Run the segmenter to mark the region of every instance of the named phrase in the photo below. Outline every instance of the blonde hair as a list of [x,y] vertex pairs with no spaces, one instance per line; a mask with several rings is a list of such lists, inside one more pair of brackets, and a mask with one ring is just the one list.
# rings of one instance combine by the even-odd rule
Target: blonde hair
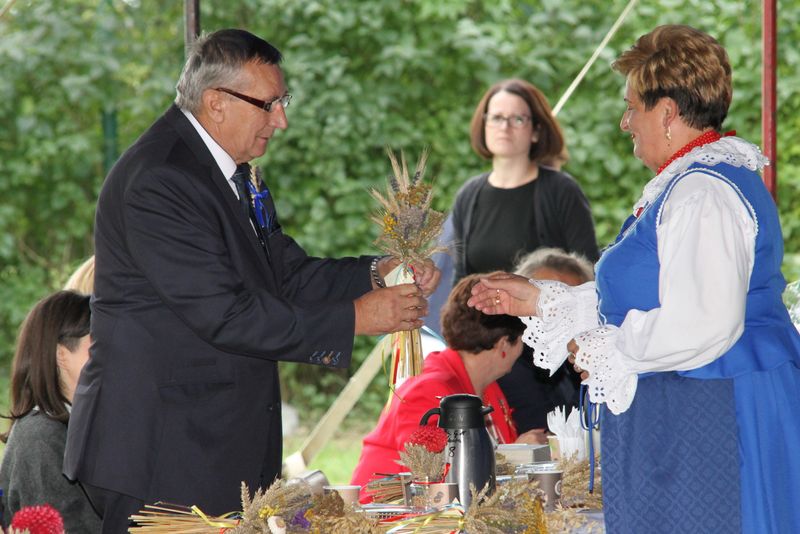
[[86,295],[91,295],[94,290],[95,258],[93,254],[77,268],[69,278],[64,287],[65,290],[71,290]]
[[640,37],[630,49],[621,54],[611,67],[627,77],[630,88],[644,104],[646,110],[651,110],[662,97],[669,97],[676,102],[680,115],[689,126],[701,130],[711,127],[718,131],[727,115],[732,97],[732,77],[730,63],[725,49],[710,35],[686,25],[663,25]]
[[592,263],[580,254],[574,253],[568,253],[559,248],[544,247],[529,253],[520,258],[515,269],[514,273],[531,278],[538,269],[547,268],[560,273],[574,275],[583,283],[594,280],[594,269]]

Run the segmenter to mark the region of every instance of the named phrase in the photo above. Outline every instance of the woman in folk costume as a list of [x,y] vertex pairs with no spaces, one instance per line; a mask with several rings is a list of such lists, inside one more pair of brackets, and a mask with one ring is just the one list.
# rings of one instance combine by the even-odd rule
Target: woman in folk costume
[[726,51],[711,36],[689,27],[668,25],[643,36],[613,64],[627,79],[621,129],[632,136],[634,155],[655,173],[614,243],[605,250],[597,266],[596,282],[573,288],[558,283],[534,282],[507,274],[484,280],[475,287],[470,303],[485,312],[521,315],[528,326],[523,340],[533,347],[537,365],[553,370],[568,356],[582,376],[592,401],[605,404],[601,421],[605,525],[610,533],[773,533],[800,532],[800,455],[795,453],[800,439],[800,338],[780,298],[785,285],[780,269],[784,247],[776,208],[758,173],[766,162],[755,145],[718,134],[732,98],[731,71]]

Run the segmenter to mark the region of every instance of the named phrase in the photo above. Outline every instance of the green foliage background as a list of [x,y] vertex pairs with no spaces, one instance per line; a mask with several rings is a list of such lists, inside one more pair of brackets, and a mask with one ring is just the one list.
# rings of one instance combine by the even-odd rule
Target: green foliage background
[[[202,2],[201,20],[206,31],[238,25],[262,36],[283,50],[287,81],[294,98],[288,113],[291,128],[277,135],[261,162],[276,198],[284,227],[312,254],[339,256],[372,252],[376,231],[368,216],[373,206],[366,189],[381,184],[389,171],[384,146],[405,150],[412,160],[423,146],[430,145],[429,176],[438,177],[437,208],[447,210],[460,183],[488,166],[469,150],[469,118],[480,96],[491,83],[508,76],[526,78],[541,88],[554,104],[573,79],[628,1],[622,0],[467,1],[463,0],[243,0],[236,2]],[[63,283],[73,268],[91,253],[94,204],[107,167],[171,102],[184,55],[182,2],[58,0],[19,0],[0,22],[0,350],[0,362],[7,370],[17,328],[32,303]],[[662,23],[688,23],[712,33],[727,47],[734,67],[735,101],[725,126],[756,142],[760,142],[761,2],[754,0],[641,0],[560,115],[572,157],[565,169],[577,177],[593,205],[600,244],[610,241],[651,173],[632,157],[630,140],[618,130],[623,80],[611,72],[608,64],[639,35]],[[782,0],[779,4],[779,128],[777,165],[786,251],[785,273],[791,281],[800,275],[800,203],[795,202],[800,186],[800,146],[793,142],[800,132],[800,27],[798,2]],[[284,395],[310,417],[325,409],[353,371],[332,372],[309,366],[284,365]],[[385,386],[375,382],[358,408],[373,415],[385,398]],[[373,340],[359,340],[356,361],[364,358]]]

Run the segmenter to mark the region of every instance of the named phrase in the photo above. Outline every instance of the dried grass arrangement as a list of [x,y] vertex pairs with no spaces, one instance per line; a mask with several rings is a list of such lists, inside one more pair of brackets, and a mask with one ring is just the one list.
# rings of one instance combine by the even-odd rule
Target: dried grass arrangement
[[445,473],[445,460],[442,452],[433,452],[427,449],[424,445],[416,444],[407,444],[404,450],[399,452],[400,460],[398,462],[407,467],[412,474],[413,480],[420,481],[441,481]]
[[433,190],[432,185],[423,181],[428,155],[427,149],[422,152],[413,175],[411,175],[404,155],[402,151],[399,163],[392,150],[386,149],[394,173],[389,177],[385,195],[373,188],[369,193],[379,202],[379,211],[372,218],[382,230],[375,243],[382,251],[400,260],[402,264],[411,265],[422,262],[433,253],[440,250],[435,243],[441,232],[445,214],[432,209]]
[[[375,188],[369,192],[378,203],[378,210],[371,218],[379,226],[380,234],[374,243],[383,252],[400,260],[400,265],[385,278],[388,286],[414,282],[414,264],[420,264],[434,252],[445,250],[435,245],[446,216],[432,208],[433,190],[432,184],[426,183],[424,177],[428,154],[427,150],[423,151],[412,175],[402,151],[399,162],[392,150],[386,149],[392,169],[384,194]],[[384,361],[390,360],[388,372],[390,390],[394,393],[395,384],[422,372],[423,360],[420,332],[416,330],[401,331],[391,335],[389,359],[384,354]]]
[[400,474],[396,474],[376,479],[369,482],[366,487],[366,493],[372,498],[372,502],[376,503],[391,504],[403,504],[406,495],[404,488],[410,481],[405,481]]
[[487,491],[477,492],[472,487],[474,504],[467,511],[457,502],[440,510],[421,513],[410,512],[401,516],[379,519],[367,512],[345,504],[337,494],[333,493],[322,496],[312,496],[309,487],[305,483],[287,484],[277,481],[267,490],[257,491],[252,498],[246,485],[242,485],[242,512],[212,518],[196,508],[171,505],[148,506],[133,518],[139,525],[130,529],[133,534],[145,533],[200,534],[319,534],[344,532],[358,534],[399,534],[403,533],[436,534],[451,534],[455,532],[498,534],[544,534],[554,531],[548,530],[549,514],[544,514],[537,483],[520,480],[501,485],[492,496]]
[[[561,499],[566,507],[578,507],[592,509],[602,509],[602,483],[599,469],[595,469],[593,492],[589,494],[588,490],[591,471],[588,460],[578,460],[575,456],[559,459],[558,467],[562,470],[562,490]],[[601,464],[599,455],[596,459],[597,466]]]
[[446,534],[462,532],[488,534],[548,534],[547,522],[540,497],[537,483],[519,480],[502,485],[493,495],[488,495],[488,487],[478,493],[472,486],[473,503],[478,503],[465,511],[461,505],[457,504],[450,505],[439,511],[422,514],[396,522],[396,526],[387,532],[392,534],[409,533]]
[[382,534],[387,530],[380,528],[378,521],[344,503],[340,496],[334,493],[320,496],[312,496],[310,487],[304,482],[285,484],[280,479],[266,490],[256,491],[251,499],[247,485],[242,483],[242,511],[217,517],[208,516],[196,507],[189,507],[159,504],[145,506],[145,510],[131,517],[138,525],[129,530],[133,533],[214,534],[318,534],[333,532],[345,532],[359,534]]
[[443,480],[446,473],[444,451],[449,439],[446,431],[437,426],[426,425],[418,427],[415,431],[410,434],[399,454],[400,458],[399,463],[407,467],[415,481],[421,481],[438,482]]

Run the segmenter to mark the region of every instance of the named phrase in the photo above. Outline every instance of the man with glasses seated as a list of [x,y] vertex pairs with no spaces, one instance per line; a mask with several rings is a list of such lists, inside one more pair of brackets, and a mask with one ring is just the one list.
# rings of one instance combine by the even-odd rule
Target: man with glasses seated
[[103,532],[127,532],[129,516],[156,500],[195,506],[212,515],[239,509],[242,480],[252,489],[269,486],[281,472],[281,409],[277,361],[293,361],[335,367],[349,366],[354,334],[380,334],[419,327],[426,308],[424,296],[434,290],[440,275],[430,261],[417,266],[417,283],[381,289],[383,278],[396,263],[394,259],[374,257],[327,259],[309,257],[281,228],[269,190],[247,162],[263,155],[274,132],[287,127],[286,108],[291,100],[280,67],[281,53],[266,41],[242,30],[220,30],[197,41],[178,81],[176,103],[129,148],[109,173],[98,199],[95,235],[96,267],[92,330],[92,362],[84,369],[75,393],[64,464],[65,475],[81,482],[103,518]]

